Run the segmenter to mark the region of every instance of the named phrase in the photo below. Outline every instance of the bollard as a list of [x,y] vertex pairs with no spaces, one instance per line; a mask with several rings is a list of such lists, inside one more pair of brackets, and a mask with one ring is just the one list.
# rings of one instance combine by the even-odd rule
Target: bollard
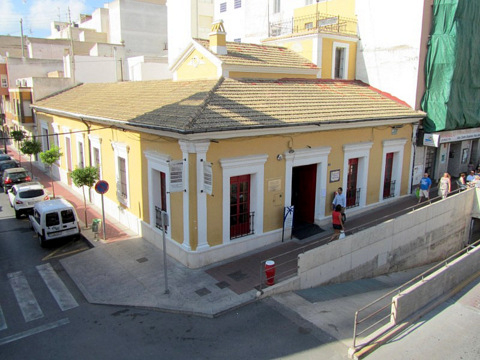
[[275,262],[272,260],[268,260],[265,262],[265,266],[266,284],[269,286],[274,285],[275,281]]

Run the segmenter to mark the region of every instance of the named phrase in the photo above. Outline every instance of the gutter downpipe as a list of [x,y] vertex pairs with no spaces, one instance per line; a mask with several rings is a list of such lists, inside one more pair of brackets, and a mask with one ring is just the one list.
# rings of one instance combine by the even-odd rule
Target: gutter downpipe
[[[88,154],[89,166],[92,166],[92,157],[91,150],[90,133],[91,125],[87,123],[84,119],[85,118],[80,118],[80,119],[84,124],[87,128],[87,138],[88,150]],[[88,192],[89,196],[89,202],[92,202],[91,190],[90,188]]]

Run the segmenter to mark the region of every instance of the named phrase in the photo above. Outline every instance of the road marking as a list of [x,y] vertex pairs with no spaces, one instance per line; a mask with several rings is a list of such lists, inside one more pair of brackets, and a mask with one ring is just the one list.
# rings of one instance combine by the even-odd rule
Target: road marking
[[25,277],[21,271],[17,271],[19,272],[9,273],[8,276],[9,281],[26,322],[28,322],[37,319],[42,318],[44,315]]
[[0,330],[4,330],[7,329],[7,325],[6,322],[1,306],[0,307]]
[[52,323],[46,324],[26,331],[13,335],[0,339],[0,346],[4,345],[17,340],[49,330],[53,329],[60,326],[65,325],[69,323],[69,319],[65,318]]
[[42,261],[45,261],[53,258],[66,256],[68,255],[72,255],[76,253],[84,251],[89,249],[87,246],[79,249],[75,249],[68,252],[66,252],[62,253],[61,251],[70,246],[71,246],[72,242],[70,242],[57,249],[43,258]]
[[50,263],[40,265],[36,266],[37,269],[62,311],[65,311],[80,306],[77,302],[53,268]]

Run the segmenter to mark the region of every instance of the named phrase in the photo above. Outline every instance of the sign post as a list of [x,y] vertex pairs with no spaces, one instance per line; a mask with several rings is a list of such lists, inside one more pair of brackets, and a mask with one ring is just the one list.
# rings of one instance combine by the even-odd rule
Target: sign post
[[95,185],[95,191],[100,194],[101,194],[102,212],[103,230],[103,240],[106,240],[106,225],[105,221],[104,202],[104,194],[108,191],[109,187],[109,185],[107,181],[103,180],[99,180]]

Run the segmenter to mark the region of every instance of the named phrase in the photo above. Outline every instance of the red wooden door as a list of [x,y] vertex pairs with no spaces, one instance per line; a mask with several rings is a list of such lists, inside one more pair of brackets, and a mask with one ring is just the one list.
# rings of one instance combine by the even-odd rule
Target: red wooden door
[[346,202],[347,207],[357,206],[356,198],[357,200],[357,187],[358,165],[358,158],[352,158],[354,159],[349,159],[348,170],[347,187]]
[[383,197],[386,198],[390,197],[392,195],[391,192],[392,171],[393,163],[393,159],[394,153],[387,153],[386,156],[385,168],[384,179],[384,184]]
[[250,175],[243,175],[230,178],[230,237],[233,238],[239,237],[250,233]]

